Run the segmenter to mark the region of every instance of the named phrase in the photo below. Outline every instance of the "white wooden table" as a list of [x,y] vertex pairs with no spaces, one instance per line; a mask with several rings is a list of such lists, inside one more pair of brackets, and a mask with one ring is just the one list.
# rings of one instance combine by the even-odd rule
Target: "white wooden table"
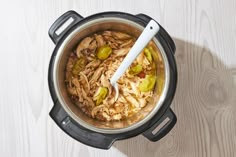
[[[0,55],[0,131],[0,157],[95,157],[116,157],[120,156],[139,157],[152,157],[156,156],[167,157],[210,157],[236,157],[236,15],[236,0],[230,0],[127,0],[20,0],[13,0],[5,1],[1,0],[0,5]],[[168,135],[158,142],[153,143],[141,136],[115,143],[111,149],[106,151],[88,147],[74,140],[60,130],[48,115],[53,104],[48,90],[47,75],[48,64],[54,45],[48,36],[47,32],[51,24],[62,14],[71,9],[76,11],[85,17],[98,12],[107,11],[122,11],[134,14],[145,13],[157,20],[169,33],[174,38],[177,48],[176,56],[178,68],[178,86],[172,107],[178,118],[177,125]]]

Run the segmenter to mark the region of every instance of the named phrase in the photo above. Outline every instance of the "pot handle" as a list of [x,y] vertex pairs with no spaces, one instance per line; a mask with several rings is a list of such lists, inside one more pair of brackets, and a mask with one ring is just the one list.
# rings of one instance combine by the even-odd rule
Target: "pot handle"
[[52,41],[56,44],[57,44],[59,40],[63,37],[68,30],[84,18],[76,12],[71,10],[72,11],[69,11],[60,16],[52,25],[49,30],[48,33]]
[[[160,27],[160,31],[159,29],[158,34],[160,34],[168,44],[170,47],[173,53],[175,53],[176,47],[174,42],[170,36],[164,28],[158,23]],[[136,16],[140,18],[146,22],[148,23],[152,18],[147,15],[143,14],[137,14]]]
[[105,149],[109,149],[115,140],[115,138],[91,131],[84,128],[77,123],[71,118],[70,118],[66,112],[61,106],[61,105],[56,103],[53,107],[49,114],[50,114],[51,118],[55,121],[60,128],[69,135],[76,140],[82,143],[96,148]]
[[[168,109],[166,113],[162,116],[160,120],[158,121],[150,128],[142,134],[145,136],[145,137],[149,139],[149,140],[154,142],[159,140],[167,134],[169,133],[172,128],[173,128],[177,121],[176,115],[174,113],[171,109]],[[165,121],[166,120],[168,120],[169,121],[165,123],[164,126],[162,126],[156,133],[156,129],[158,129],[158,125],[159,127],[161,123]]]

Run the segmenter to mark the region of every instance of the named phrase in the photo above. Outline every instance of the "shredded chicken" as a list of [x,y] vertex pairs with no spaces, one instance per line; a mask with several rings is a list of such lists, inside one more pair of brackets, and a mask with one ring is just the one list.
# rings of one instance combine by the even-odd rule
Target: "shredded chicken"
[[114,53],[116,56],[117,57],[125,56],[128,52],[129,52],[130,48],[120,48],[122,49],[115,50]]
[[104,105],[101,105],[94,107],[91,113],[91,115],[94,119],[95,117],[95,116],[103,107],[104,109]]
[[97,42],[97,46],[100,47],[106,44],[106,42],[104,40],[102,35],[99,35],[95,34],[95,38]]
[[84,73],[82,72],[80,72],[80,79],[82,84],[84,85],[84,90],[85,88],[86,93],[89,93],[90,89],[90,85],[88,81],[88,79]]
[[106,36],[112,36],[112,32],[110,31],[105,31],[102,33],[103,37]]
[[77,93],[76,88],[68,87],[67,89],[70,94],[73,95],[77,95]]
[[[75,103],[84,113],[93,118],[103,121],[118,121],[132,116],[146,106],[153,95],[153,90],[146,92],[141,92],[138,87],[143,78],[138,75],[133,74],[129,68],[122,77],[118,80],[118,84],[120,92],[118,99],[115,102],[115,92],[109,81],[112,76],[119,66],[131,48],[135,41],[135,38],[125,33],[112,31],[104,31],[84,38],[78,45],[75,51],[71,53],[67,62],[66,69],[66,77],[65,81],[67,84],[67,90],[72,99]],[[144,75],[156,70],[156,67],[151,64],[143,52],[136,58],[131,67],[138,64],[142,66],[142,71]],[[100,59],[97,57],[99,49],[105,45],[110,47],[112,51],[105,59]],[[86,61],[83,66],[75,65],[85,57]],[[154,43],[150,41],[149,45],[153,45]],[[163,68],[162,63],[159,67]]]
[[141,55],[140,53],[136,59],[137,60],[138,64],[142,64],[144,60],[145,56],[144,53],[141,53]]
[[112,36],[114,36],[114,38],[122,40],[130,39],[131,37],[131,36],[125,33],[119,32],[113,32],[115,31],[111,32]]
[[95,60],[91,61],[88,65],[87,63],[86,68],[97,68],[100,64],[101,63],[100,60]]
[[133,105],[133,107],[139,108],[140,106],[139,102],[132,96],[129,94],[126,96],[125,96],[128,102]]
[[134,43],[135,42],[131,39],[126,42],[121,44],[120,46],[121,48],[125,48],[128,47],[128,48],[132,46]]
[[75,87],[80,88],[80,84],[78,80],[79,79],[74,78],[73,77],[71,83],[72,81],[73,85],[75,85]]
[[94,40],[90,43],[92,44],[89,44],[88,49],[91,50],[95,50],[97,48],[97,44],[96,40]]
[[93,38],[89,37],[87,37],[83,39],[77,47],[76,51],[77,57],[81,57],[82,50],[88,49],[90,47],[91,49],[90,44],[92,42]]
[[82,91],[81,89],[82,93],[82,95],[84,99],[86,99],[89,103],[89,105],[94,106],[95,106],[95,105],[91,97],[87,96],[87,94],[82,87]]
[[104,68],[103,67],[99,67],[94,73],[92,77],[89,81],[91,84],[95,83],[100,77]]

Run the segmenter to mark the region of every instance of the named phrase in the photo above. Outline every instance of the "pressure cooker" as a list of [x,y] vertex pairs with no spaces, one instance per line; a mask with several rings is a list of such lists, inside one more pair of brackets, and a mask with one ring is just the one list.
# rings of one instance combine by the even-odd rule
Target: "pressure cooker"
[[[159,98],[153,97],[154,101],[146,106],[143,112],[138,113],[142,118],[133,121],[128,119],[124,120],[116,121],[102,122],[87,116],[72,102],[66,90],[65,77],[65,68],[69,55],[79,42],[85,37],[97,32],[109,30],[124,32],[134,36],[138,37],[147,24],[152,18],[144,14],[133,15],[128,13],[120,12],[104,12],[85,17],[80,15],[74,11],[68,11],[62,15],[53,23],[48,32],[51,39],[55,45],[49,65],[48,78],[49,89],[54,105],[50,112],[50,116],[61,129],[67,134],[76,140],[90,146],[103,149],[109,149],[115,141],[129,138],[141,134],[151,141],[158,141],[167,134],[173,128],[177,121],[176,116],[170,107],[171,104],[174,97],[177,83],[177,69],[174,55],[175,51],[175,45],[172,39],[162,26],[159,24],[160,29],[153,39],[153,41],[158,48],[163,61],[164,62],[165,76],[164,86],[161,94]],[[135,117],[131,117],[130,119],[135,119]],[[162,122],[166,122],[164,126]]]

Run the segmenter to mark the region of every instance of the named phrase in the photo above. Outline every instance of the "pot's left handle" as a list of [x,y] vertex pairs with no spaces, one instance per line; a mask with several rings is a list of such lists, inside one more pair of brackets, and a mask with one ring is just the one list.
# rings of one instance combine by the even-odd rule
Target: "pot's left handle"
[[76,12],[71,10],[72,11],[69,11],[60,16],[52,25],[49,30],[48,33],[50,37],[55,44],[63,37],[68,30],[84,18]]
[[87,145],[97,148],[104,149],[109,149],[116,139],[115,137],[107,136],[100,133],[94,132],[86,129],[81,126],[74,121],[66,112],[61,105],[57,103],[55,103],[50,113],[51,118],[55,121],[60,128],[69,135],[76,140]]

